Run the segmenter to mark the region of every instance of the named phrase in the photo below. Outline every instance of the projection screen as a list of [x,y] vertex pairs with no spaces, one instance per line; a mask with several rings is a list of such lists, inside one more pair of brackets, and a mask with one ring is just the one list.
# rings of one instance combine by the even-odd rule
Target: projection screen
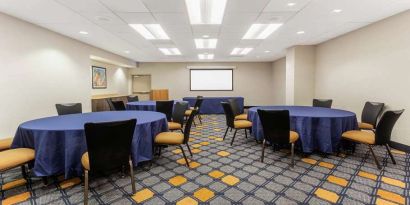
[[233,91],[233,69],[190,69],[190,90],[193,91]]

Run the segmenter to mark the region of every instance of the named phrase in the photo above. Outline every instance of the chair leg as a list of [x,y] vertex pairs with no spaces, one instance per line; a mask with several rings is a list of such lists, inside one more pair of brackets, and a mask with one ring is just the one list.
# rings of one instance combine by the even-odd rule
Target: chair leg
[[244,129],[245,133],[245,138],[247,138],[247,129]]
[[135,180],[135,178],[133,168],[133,164],[131,158],[129,160],[130,173],[131,181],[132,189],[133,193],[132,194],[136,193]]
[[389,154],[391,159],[393,163],[393,164],[397,164],[396,163],[395,159],[392,153],[391,152],[390,146],[387,144],[385,144],[386,150],[387,148],[388,154]]
[[235,137],[236,137],[237,129],[235,129],[235,131],[231,141],[231,144],[230,144],[232,147]]
[[264,158],[265,146],[265,142],[266,142],[264,138],[262,145],[262,149],[261,162],[263,162]]
[[377,158],[373,150],[371,145],[368,145],[369,148],[374,159],[378,169],[382,169],[378,160],[377,159]]
[[193,156],[193,155],[189,146],[189,145],[187,141],[186,145],[189,152],[191,156],[192,158]]
[[186,156],[182,146],[180,144],[179,146],[182,152],[184,158],[186,162],[186,164],[189,168],[190,167],[189,164],[189,162]]
[[200,122],[201,126],[202,124],[202,118],[200,114],[198,114],[198,118]]
[[180,130],[183,135],[184,133],[184,132],[182,128]]
[[89,184],[89,175],[88,170],[84,170],[84,205],[88,205],[88,200]]
[[[227,127],[225,133],[223,137],[223,141],[224,140],[227,134],[229,127]],[[231,127],[231,129],[232,129],[232,128]]]
[[22,165],[21,168],[22,173],[23,177],[26,181],[27,182],[26,185],[27,190],[30,190],[31,186],[31,180],[27,173],[25,165]]
[[294,146],[295,148],[294,143],[291,143],[291,167],[293,168],[295,163],[294,158]]

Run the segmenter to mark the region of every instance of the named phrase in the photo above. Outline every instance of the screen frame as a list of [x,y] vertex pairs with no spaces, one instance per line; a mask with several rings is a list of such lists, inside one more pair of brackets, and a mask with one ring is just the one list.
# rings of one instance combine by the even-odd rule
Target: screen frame
[[[189,79],[190,87],[190,91],[234,91],[234,69],[232,68],[222,68],[218,69],[210,68],[190,68],[189,71]],[[192,70],[205,70],[203,71],[212,70],[229,70],[231,71],[232,79],[232,84],[231,88],[233,89],[227,90],[192,90],[192,86],[191,79]]]

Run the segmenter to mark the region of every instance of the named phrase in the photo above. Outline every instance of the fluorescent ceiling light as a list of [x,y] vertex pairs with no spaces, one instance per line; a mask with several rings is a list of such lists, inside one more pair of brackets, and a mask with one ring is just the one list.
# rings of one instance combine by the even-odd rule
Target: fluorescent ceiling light
[[243,37],[242,39],[265,39],[280,27],[283,24],[252,24],[252,26],[251,26]]
[[333,11],[334,13],[338,13],[342,12],[342,9],[334,9]]
[[198,58],[201,60],[210,60],[214,59],[214,54],[198,54]]
[[231,53],[231,55],[246,55],[254,49],[252,48],[234,48]]
[[267,53],[270,53],[272,51],[267,50],[263,52]]
[[187,8],[190,21],[191,24],[221,24],[223,18],[227,0],[185,0],[185,1]]
[[217,44],[218,39],[194,39],[196,46],[197,49],[215,49]]
[[297,34],[304,34],[306,32],[304,31],[298,31]]
[[160,51],[165,55],[181,55],[181,53],[178,48],[159,48]]
[[296,3],[288,3],[287,5],[291,7],[296,5]]
[[139,33],[146,39],[151,40],[166,40],[170,39],[163,29],[160,24],[129,24],[130,28],[131,27]]
[[85,35],[87,35],[89,33],[85,31],[81,31],[78,33]]

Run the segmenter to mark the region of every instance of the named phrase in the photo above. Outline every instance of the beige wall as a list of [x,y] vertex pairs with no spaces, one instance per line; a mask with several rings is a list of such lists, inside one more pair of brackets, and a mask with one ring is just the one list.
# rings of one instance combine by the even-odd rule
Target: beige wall
[[56,115],[54,104],[68,102],[82,102],[84,111],[90,111],[91,81],[91,64],[90,55],[98,56],[128,65],[132,65],[132,61],[61,35],[42,28],[7,15],[0,13],[0,63],[1,67],[0,84],[0,96],[2,96],[0,103],[0,138],[14,135],[19,124],[25,121],[45,116]]
[[282,58],[277,60],[272,63],[272,84],[273,100],[273,104],[276,105],[285,105],[286,103],[286,58]]
[[317,97],[328,97],[334,99],[334,107],[355,111],[360,119],[360,117],[363,106],[366,101],[375,101],[387,103],[387,109],[406,109],[406,110],[396,125],[392,139],[397,142],[410,145],[410,119],[409,115],[410,109],[410,28],[409,24],[410,20],[410,11],[397,15],[348,34],[321,44],[317,47],[315,93]]
[[92,89],[92,95],[98,95],[113,94],[126,95],[130,94],[130,86],[129,88],[131,76],[129,74],[129,69],[127,68],[120,67],[120,66],[92,60],[91,63],[92,66],[98,66],[106,68],[107,80],[107,88],[105,89]]
[[[187,96],[195,96],[199,95],[208,96],[243,96],[245,99],[245,105],[268,105],[273,103],[273,96],[271,79],[272,75],[272,64],[269,62],[263,63],[140,63],[139,67],[130,71],[131,74],[151,74],[152,89],[169,89],[170,98],[177,99]],[[234,73],[234,91],[190,91],[189,78],[189,70],[186,66],[235,66]]]

